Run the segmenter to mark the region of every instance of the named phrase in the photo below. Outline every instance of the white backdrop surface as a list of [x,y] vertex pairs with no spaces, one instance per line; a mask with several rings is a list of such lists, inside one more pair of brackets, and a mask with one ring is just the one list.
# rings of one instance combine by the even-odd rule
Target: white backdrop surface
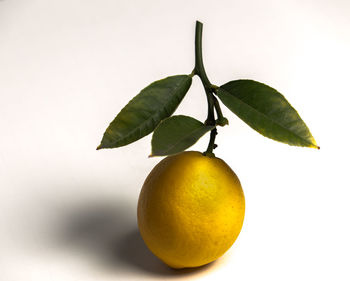
[[[341,0],[189,1],[63,0],[59,1],[29,0],[1,0],[0,5],[0,253],[0,281],[184,280],[350,280],[350,238],[349,130],[350,2]],[[204,61],[209,77],[214,84],[220,85],[230,80],[248,78],[267,83],[280,91],[299,112],[321,147],[320,151],[292,147],[263,138],[225,108],[224,112],[231,125],[219,129],[217,155],[225,160],[240,177],[246,197],[246,216],[242,232],[233,247],[218,261],[197,270],[179,272],[168,269],[147,250],[137,232],[136,221],[137,198],[144,179],[160,158],[147,159],[150,152],[150,136],[124,148],[99,151],[95,150],[107,125],[127,102],[150,82],[172,75],[192,72],[194,62],[194,35],[195,19],[204,22],[203,47]],[[190,115],[204,121],[206,114],[206,101],[200,82],[196,77],[190,90],[175,114]],[[207,135],[190,149],[204,151],[208,140]]]

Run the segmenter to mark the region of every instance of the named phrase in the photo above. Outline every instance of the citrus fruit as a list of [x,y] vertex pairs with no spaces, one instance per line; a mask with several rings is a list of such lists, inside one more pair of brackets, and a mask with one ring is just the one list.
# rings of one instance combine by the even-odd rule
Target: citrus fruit
[[245,207],[245,201],[243,191],[238,177],[224,161],[218,158],[206,156],[198,152],[190,151],[166,157],[156,165],[146,179],[143,186],[139,197],[137,213],[139,230],[144,241],[150,250],[165,263],[171,267],[176,268],[198,267],[214,261],[225,253],[235,241],[240,232],[243,223]]

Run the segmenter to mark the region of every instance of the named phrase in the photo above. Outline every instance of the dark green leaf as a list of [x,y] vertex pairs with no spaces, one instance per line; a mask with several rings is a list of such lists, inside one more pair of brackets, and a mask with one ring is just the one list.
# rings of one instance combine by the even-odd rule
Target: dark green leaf
[[161,120],[170,116],[176,109],[191,86],[192,78],[187,75],[178,75],[159,80],[154,82],[145,88],[127,104],[110,124],[105,132],[100,145],[97,149],[106,148],[115,148],[129,144],[145,136],[154,130]]
[[264,136],[290,145],[319,148],[316,143],[308,128],[296,111],[281,94],[274,89],[264,84],[251,80],[236,80],[227,83],[218,88],[217,95],[228,108],[250,126]]
[[179,115],[180,116],[173,116],[162,121],[159,125],[155,130],[152,137],[152,152],[151,156],[162,156],[179,153],[183,151],[191,146],[196,143],[198,139],[206,133],[214,128],[214,126],[206,126],[201,122],[191,117]]

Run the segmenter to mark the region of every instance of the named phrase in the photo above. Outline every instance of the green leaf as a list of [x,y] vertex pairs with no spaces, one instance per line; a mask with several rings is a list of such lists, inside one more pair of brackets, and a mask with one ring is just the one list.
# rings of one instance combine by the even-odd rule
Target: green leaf
[[207,132],[213,129],[216,126],[206,126],[201,122],[191,117],[181,115],[177,116],[173,116],[162,121],[159,125],[155,130],[152,137],[152,154],[149,156],[163,156],[167,155],[174,154],[181,152],[188,148],[197,142],[197,140],[201,137]]
[[217,94],[221,101],[234,113],[250,126],[264,136],[290,145],[307,147],[318,148],[315,140],[306,125],[297,112],[279,92],[272,88],[262,83],[251,80],[236,80],[226,83],[217,89]]
[[106,130],[100,144],[97,149],[106,148],[114,148],[126,145],[138,140],[152,132],[154,130],[161,120],[170,116],[175,111],[190,87],[193,79],[188,75],[178,75],[159,80],[154,82],[145,88],[127,104],[110,124]]

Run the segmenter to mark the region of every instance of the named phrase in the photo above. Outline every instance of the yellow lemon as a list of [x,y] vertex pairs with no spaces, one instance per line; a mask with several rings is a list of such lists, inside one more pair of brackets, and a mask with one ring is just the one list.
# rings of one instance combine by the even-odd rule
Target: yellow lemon
[[139,230],[148,248],[159,258],[170,267],[177,268],[197,267],[212,262],[224,254],[233,244],[240,232],[243,223],[245,207],[244,195],[239,180],[236,175],[224,161],[218,158],[205,156],[198,152],[190,151],[167,157],[155,166],[145,181],[139,197],[137,214]]

